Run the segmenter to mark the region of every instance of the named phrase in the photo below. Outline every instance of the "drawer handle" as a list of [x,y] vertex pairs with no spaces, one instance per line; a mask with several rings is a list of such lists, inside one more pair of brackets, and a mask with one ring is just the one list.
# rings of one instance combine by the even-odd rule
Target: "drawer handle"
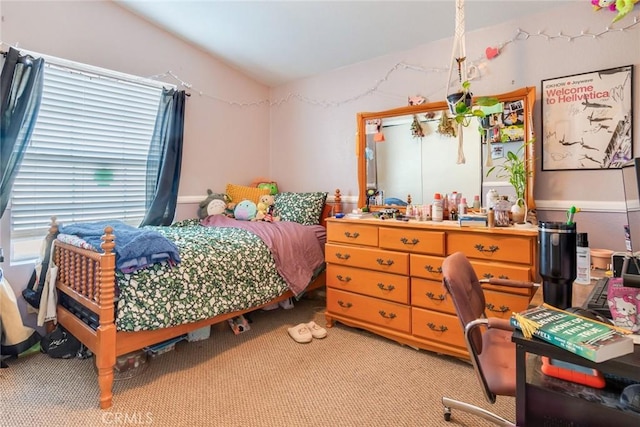
[[447,297],[443,294],[441,294],[437,296],[435,296],[435,294],[431,292],[427,292],[426,295],[429,299],[437,301],[444,301],[446,298]]
[[434,323],[428,322],[427,325],[432,331],[439,332],[445,332],[449,329],[444,325],[440,325],[438,328]]
[[488,304],[486,304],[486,306],[487,310],[498,313],[504,313],[510,310],[508,306],[501,305],[499,309],[496,309],[494,305],[490,303]]
[[352,306],[353,305],[349,302],[345,303],[341,300],[338,300],[338,303],[341,307],[346,308],[351,308]]
[[[493,274],[489,273],[485,273],[484,275],[483,273],[483,277],[487,279],[490,279],[494,277]],[[510,278],[506,275],[499,275],[501,276],[497,276],[501,279],[506,279]]]
[[385,287],[386,286],[382,283],[378,283],[377,285],[381,290],[386,291],[391,291],[395,289],[395,286],[393,285],[389,285]]
[[388,316],[384,310],[380,310],[379,313],[383,318],[389,319],[393,319],[398,316],[395,315],[397,314],[391,313],[388,314]]
[[336,253],[335,255],[338,259],[347,260],[351,257],[350,256],[349,254],[344,254],[344,255],[340,253]]
[[377,261],[379,265],[383,265],[390,266],[394,264],[394,262],[393,260],[389,260],[385,261],[383,259],[379,258],[378,257]]
[[354,232],[353,234],[347,231],[345,232],[344,233],[345,237],[349,238],[356,239],[358,238],[360,234],[358,232]]
[[425,270],[431,273],[435,273],[434,272],[441,274],[442,273],[442,269],[441,267],[435,268],[433,266],[429,265],[425,265]]
[[400,240],[403,244],[408,245],[415,245],[419,243],[419,239],[415,238],[413,238],[410,242],[408,238],[402,237],[404,238],[400,238]]
[[341,282],[345,282],[347,283],[351,281],[352,279],[348,276],[344,277],[341,275],[337,275],[336,278]]
[[496,245],[492,245],[485,249],[484,245],[480,244],[477,244],[473,247],[480,252],[487,252],[492,254],[499,250],[499,247]]

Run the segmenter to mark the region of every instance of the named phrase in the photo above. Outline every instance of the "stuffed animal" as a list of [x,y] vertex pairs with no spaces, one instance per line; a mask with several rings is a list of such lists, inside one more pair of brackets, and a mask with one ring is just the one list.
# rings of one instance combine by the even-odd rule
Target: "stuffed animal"
[[274,211],[275,199],[273,195],[269,194],[270,195],[264,195],[260,197],[260,201],[257,205],[257,212],[254,221],[265,221],[270,222],[279,221],[279,217],[274,216]]
[[276,182],[262,182],[257,184],[257,187],[263,189],[269,189],[270,193],[268,194],[272,195],[276,195],[278,192],[278,187]]
[[271,195],[275,195],[279,192],[277,182],[271,180],[266,178],[257,178],[252,181],[251,186],[263,189],[269,189]]
[[199,203],[198,216],[201,219],[203,219],[210,215],[220,214],[224,214],[226,211],[229,198],[226,194],[218,193],[214,193],[209,188],[207,191],[208,195],[203,201]]
[[257,210],[256,204],[252,201],[248,200],[243,200],[237,204],[234,209],[234,216],[236,220],[249,221],[253,220],[255,218]]

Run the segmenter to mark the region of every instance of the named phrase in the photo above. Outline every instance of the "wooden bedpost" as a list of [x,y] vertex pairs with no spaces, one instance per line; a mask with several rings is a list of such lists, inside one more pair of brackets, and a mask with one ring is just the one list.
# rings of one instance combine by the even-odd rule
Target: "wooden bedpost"
[[114,236],[112,227],[107,226],[102,237],[103,242],[101,246],[104,252],[101,256],[98,280],[100,293],[98,299],[100,308],[99,313],[99,325],[96,332],[99,347],[96,352],[96,365],[98,372],[98,379],[100,391],[100,406],[103,410],[112,406],[114,372],[113,371],[116,361],[116,330],[114,314],[115,271]]
[[336,188],[334,195],[334,214],[337,213],[341,213],[342,211],[342,207],[340,190]]

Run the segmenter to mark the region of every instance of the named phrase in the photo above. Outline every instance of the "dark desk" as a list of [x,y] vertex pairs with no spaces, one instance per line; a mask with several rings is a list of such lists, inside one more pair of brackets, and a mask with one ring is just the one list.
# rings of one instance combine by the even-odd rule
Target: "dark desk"
[[[557,379],[542,378],[543,384],[535,380],[544,374],[538,374],[541,355],[596,369],[601,372],[640,381],[640,345],[635,345],[634,353],[599,363],[595,363],[538,339],[527,339],[517,330],[512,339],[516,346],[517,389],[516,394],[516,417],[518,426],[623,426],[640,426],[640,414],[618,409],[601,402],[615,403],[616,395],[609,391],[600,392],[595,389],[566,382],[567,388],[549,386]],[[572,386],[575,392],[570,391]]]

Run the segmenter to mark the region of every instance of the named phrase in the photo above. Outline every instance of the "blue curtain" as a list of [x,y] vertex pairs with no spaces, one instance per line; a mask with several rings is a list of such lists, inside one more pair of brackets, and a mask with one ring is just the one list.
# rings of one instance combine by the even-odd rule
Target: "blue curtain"
[[9,201],[13,184],[35,125],[42,97],[44,60],[27,55],[20,55],[18,50],[11,48],[7,54],[0,78],[0,217],[2,217]]
[[141,225],[170,225],[173,220],[176,208],[181,167],[183,140],[185,104],[186,95],[184,91],[168,90],[164,89],[158,112],[147,162],[146,197],[146,213]]

